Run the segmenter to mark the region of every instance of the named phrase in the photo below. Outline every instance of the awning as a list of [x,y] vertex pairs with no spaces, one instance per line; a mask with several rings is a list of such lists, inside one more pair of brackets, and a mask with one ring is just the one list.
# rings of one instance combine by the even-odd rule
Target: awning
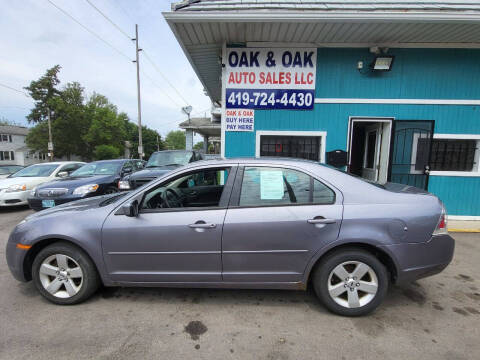
[[221,74],[220,57],[223,43],[250,46],[275,46],[279,44],[302,47],[367,47],[376,46],[392,48],[396,47],[439,48],[480,48],[480,2],[476,0],[422,1],[364,1],[360,0],[328,1],[306,0],[299,1],[241,0],[224,1],[220,0],[189,0],[172,5],[172,11],[163,14],[212,101],[221,102]]

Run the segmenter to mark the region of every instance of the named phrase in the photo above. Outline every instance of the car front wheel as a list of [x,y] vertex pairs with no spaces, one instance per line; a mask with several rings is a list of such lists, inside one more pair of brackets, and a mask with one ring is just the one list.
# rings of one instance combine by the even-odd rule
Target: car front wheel
[[99,286],[100,282],[95,266],[89,257],[80,249],[67,243],[54,243],[41,250],[35,258],[32,267],[32,275],[34,283],[39,292],[48,300],[56,304],[64,305],[77,304],[87,299],[96,291]]
[[361,316],[369,313],[379,306],[386,294],[388,287],[388,272],[384,265],[373,255],[361,249],[346,249],[331,253],[319,263],[315,270],[313,278],[313,285],[317,295],[328,310],[340,315],[347,316]]

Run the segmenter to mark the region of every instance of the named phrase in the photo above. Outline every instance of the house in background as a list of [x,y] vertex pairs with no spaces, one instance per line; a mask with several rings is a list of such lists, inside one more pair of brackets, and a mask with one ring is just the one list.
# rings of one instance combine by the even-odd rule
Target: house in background
[[221,156],[228,157],[280,156],[310,159],[334,165],[354,174],[379,183],[390,181],[423,188],[437,195],[445,204],[451,218],[480,220],[480,31],[480,6],[478,0],[450,1],[361,0],[351,1],[324,1],[264,0],[248,1],[186,0],[174,4],[164,16],[213,103],[221,108]]
[[8,125],[0,125],[0,165],[19,165],[26,166],[42,162],[46,162],[49,160],[47,155],[36,151],[30,150],[26,145],[25,139],[29,131],[27,127]]

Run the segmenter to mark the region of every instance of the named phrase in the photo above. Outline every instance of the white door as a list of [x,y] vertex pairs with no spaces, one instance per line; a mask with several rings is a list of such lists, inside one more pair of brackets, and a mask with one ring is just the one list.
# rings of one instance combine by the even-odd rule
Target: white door
[[379,167],[381,140],[382,138],[381,123],[377,123],[377,124],[369,126],[365,128],[366,132],[365,137],[364,154],[364,158],[362,170],[362,177],[372,181],[378,181],[379,177]]

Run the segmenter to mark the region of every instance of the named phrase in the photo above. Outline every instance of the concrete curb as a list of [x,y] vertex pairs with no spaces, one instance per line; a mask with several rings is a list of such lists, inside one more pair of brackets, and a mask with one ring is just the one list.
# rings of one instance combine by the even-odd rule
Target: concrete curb
[[464,229],[454,228],[450,228],[449,227],[448,232],[459,233],[480,233],[480,229]]

